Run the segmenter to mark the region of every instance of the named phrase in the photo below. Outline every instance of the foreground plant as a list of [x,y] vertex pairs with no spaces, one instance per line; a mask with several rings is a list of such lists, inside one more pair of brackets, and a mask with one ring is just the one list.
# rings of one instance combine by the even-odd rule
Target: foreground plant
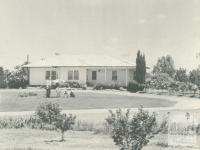
[[72,129],[72,125],[76,124],[75,123],[76,116],[74,116],[71,114],[68,115],[64,114],[60,114],[57,118],[55,122],[53,123],[57,129],[59,129],[61,132],[61,141],[65,141],[64,136],[64,132],[68,130],[71,130]]
[[63,113],[61,113],[61,110],[58,104],[56,103],[43,103],[37,108],[36,113],[36,114],[42,122],[55,126],[57,129],[61,131],[61,141],[64,141],[64,132],[72,129],[72,127],[75,123],[76,116],[75,116],[71,114],[67,115]]
[[118,109],[114,114],[111,110],[110,112],[110,116],[106,119],[107,123],[111,126],[112,130],[111,134],[114,142],[118,147],[119,145],[120,150],[141,150],[144,146],[148,144],[150,138],[152,138],[154,134],[154,127],[156,127],[156,118],[154,113],[151,115],[147,112],[140,108],[139,111],[132,116],[130,118],[130,110],[128,109],[125,114],[123,114],[121,109]]

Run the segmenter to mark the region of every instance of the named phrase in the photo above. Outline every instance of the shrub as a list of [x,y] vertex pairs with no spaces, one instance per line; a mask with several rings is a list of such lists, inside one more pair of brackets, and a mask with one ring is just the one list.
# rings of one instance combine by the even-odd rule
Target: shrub
[[143,85],[145,84],[140,84],[135,81],[131,81],[133,82],[129,82],[127,89],[129,91],[134,92],[143,91],[145,86]]
[[66,82],[62,85],[65,87],[76,88],[81,88],[81,85],[77,82]]
[[22,79],[14,76],[10,76],[8,79],[8,87],[11,88],[26,88],[28,84],[28,80]]
[[150,88],[157,89],[168,89],[170,84],[172,84],[170,83],[174,81],[173,80],[168,74],[164,73],[157,73],[159,74],[154,74],[148,82],[146,82],[146,86]]
[[28,85],[28,74],[26,69],[21,67],[24,65],[20,65],[22,66],[16,66],[14,71],[10,72],[7,73],[7,83],[9,88],[26,88]]
[[114,84],[108,85],[97,83],[99,84],[94,85],[93,89],[96,90],[109,89],[114,89],[119,90],[120,88],[121,87],[117,84]]
[[59,81],[55,80],[57,81],[52,81],[51,89],[52,87],[52,89],[56,89],[58,87],[64,87],[77,88],[81,88],[82,86],[77,82],[70,82],[66,81],[66,82],[61,81],[57,80]]
[[52,124],[52,122],[56,121],[56,118],[60,115],[61,111],[61,110],[59,106],[57,103],[45,102],[47,103],[44,103],[38,106],[37,111],[36,109],[36,114],[39,118],[41,120],[45,123]]
[[93,89],[96,90],[102,90],[103,89],[103,85],[101,84],[98,84],[94,85]]
[[112,132],[111,134],[114,142],[118,147],[119,145],[120,150],[141,150],[149,141],[149,139],[153,137],[153,130],[156,125],[156,119],[154,114],[151,115],[147,112],[142,109],[138,109],[140,110],[132,116],[130,118],[130,110],[127,110],[125,114],[122,113],[121,108],[114,113],[110,110],[110,115],[106,120],[108,123],[112,128]]

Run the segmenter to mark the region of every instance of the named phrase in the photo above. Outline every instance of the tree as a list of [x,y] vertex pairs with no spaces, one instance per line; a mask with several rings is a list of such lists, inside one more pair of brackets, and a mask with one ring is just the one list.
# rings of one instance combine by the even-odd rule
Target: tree
[[145,55],[141,54],[141,53],[139,50],[137,53],[136,64],[136,68],[135,79],[137,82],[143,84],[141,83],[145,83],[146,68],[146,66]]
[[71,114],[68,115],[64,114],[60,114],[56,119],[55,123],[54,124],[57,129],[60,129],[61,133],[61,141],[65,141],[64,136],[64,132],[68,130],[72,129],[72,125],[76,124],[75,123],[76,116],[74,116]]
[[24,68],[22,67],[27,64],[29,63],[27,61],[25,62],[21,65],[17,65],[14,69],[16,70],[7,73],[7,83],[9,88],[26,88],[28,84],[28,71]]
[[125,114],[123,114],[121,109],[117,110],[115,114],[111,111],[110,110],[110,115],[106,120],[108,124],[112,127],[112,137],[114,142],[118,147],[119,145],[120,150],[141,150],[144,146],[148,144],[150,138],[152,138],[155,132],[154,131],[156,124],[156,118],[154,112],[151,116],[147,111],[145,111],[141,108],[140,107],[139,111],[132,116],[130,116],[130,110],[127,110]]
[[200,86],[200,70],[198,69],[193,69],[195,70],[190,71],[189,76],[189,80],[190,82],[199,86]]
[[171,56],[169,55],[165,56],[167,57],[163,56],[160,58],[158,60],[156,64],[153,68],[153,72],[154,74],[161,73],[165,73],[169,74],[170,78],[171,76],[172,78],[175,72],[174,62]]
[[3,67],[0,67],[0,88],[5,88],[6,87],[5,80],[5,76]]
[[187,74],[186,73],[186,69],[180,68],[177,70],[176,69],[175,76],[175,80],[178,81],[183,82],[187,82],[188,80]]
[[61,110],[58,104],[56,103],[47,102],[38,106],[37,111],[36,109],[36,114],[42,122],[49,124],[54,126],[61,131],[61,141],[64,141],[64,132],[68,130],[72,129],[72,125],[76,124],[75,123],[76,116],[74,116],[71,114],[67,115],[63,113],[62,115]]

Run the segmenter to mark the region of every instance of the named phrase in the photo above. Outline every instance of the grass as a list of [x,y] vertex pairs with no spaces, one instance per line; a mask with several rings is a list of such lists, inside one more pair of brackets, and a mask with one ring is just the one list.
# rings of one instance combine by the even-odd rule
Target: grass
[[[3,150],[67,150],[118,150],[118,147],[115,146],[112,140],[109,135],[99,134],[94,134],[93,132],[83,131],[70,131],[66,132],[65,136],[65,140],[64,142],[60,142],[60,135],[58,132],[54,131],[37,130],[29,129],[0,129],[0,149]],[[144,150],[162,150],[160,149],[169,150],[196,150],[198,149],[186,147],[165,147],[155,144],[156,139],[153,140],[155,141],[151,142],[150,142],[148,146],[144,147]]]
[[104,149],[113,150],[117,150],[117,146],[116,148],[113,143],[111,138],[107,135],[97,134],[93,134],[92,132],[88,132],[84,131],[85,132],[72,131],[66,132],[65,137],[66,142],[60,142],[60,134],[55,131],[43,131],[39,130],[23,129],[18,130],[16,129],[3,130],[5,129],[1,130],[0,131],[0,136],[1,134],[0,141],[0,149],[4,150],[5,149],[15,150],[13,149],[22,150],[29,150],[27,149],[36,150],[67,150],[65,149],[74,150],[99,150]]
[[55,94],[55,90],[52,90],[52,97],[54,97],[54,98],[45,98],[45,90],[39,90],[35,91],[37,94],[37,96],[21,97],[19,96],[20,90],[1,90],[0,93],[0,110],[1,112],[30,111],[34,111],[39,104],[46,101],[56,102],[59,103],[63,110],[85,109],[100,109],[121,108],[137,108],[141,105],[142,105],[146,108],[159,107],[168,107],[172,106],[176,103],[165,99],[155,98],[140,97],[134,96],[119,95],[111,94],[93,93],[91,92],[83,92],[75,91],[75,93],[76,97],[74,98],[55,98]]

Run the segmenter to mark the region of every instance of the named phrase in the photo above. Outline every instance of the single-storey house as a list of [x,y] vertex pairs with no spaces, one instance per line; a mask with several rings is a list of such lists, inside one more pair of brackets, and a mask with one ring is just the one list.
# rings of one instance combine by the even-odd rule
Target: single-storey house
[[86,84],[92,86],[96,84],[111,85],[127,86],[129,81],[132,81],[134,78],[135,67],[134,63],[129,62],[125,60],[118,59],[110,56],[94,55],[56,55],[52,57],[45,59],[41,59],[40,61],[34,62],[24,66],[24,67],[28,68],[29,72],[29,85],[35,86],[38,85],[46,85],[48,80],[54,80],[58,79],[63,80],[69,82],[77,82],[80,84]]

